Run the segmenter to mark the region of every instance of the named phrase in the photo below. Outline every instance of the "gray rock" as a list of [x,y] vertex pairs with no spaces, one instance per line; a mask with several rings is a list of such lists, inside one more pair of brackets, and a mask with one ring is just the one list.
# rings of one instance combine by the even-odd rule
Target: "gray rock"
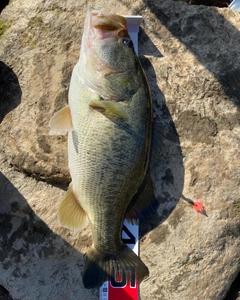
[[[205,299],[210,300],[223,299],[240,270],[239,248],[240,244],[239,158],[240,140],[239,114],[240,98],[239,80],[240,76],[239,45],[240,15],[232,10],[200,6],[189,6],[185,3],[170,1],[101,1],[91,1],[91,6],[122,14],[142,14],[143,21],[139,36],[139,54],[150,84],[154,105],[154,118],[157,128],[154,138],[154,149],[160,149],[151,161],[151,174],[154,180],[155,195],[160,204],[156,215],[141,226],[140,255],[150,270],[150,277],[140,285],[141,299],[187,299]],[[24,4],[19,0],[10,3],[3,11],[0,18],[0,24],[6,25],[0,43],[0,123],[0,137],[1,141],[0,158],[1,167],[0,182],[1,249],[0,256],[0,285],[7,289],[14,300],[61,299],[98,299],[98,290],[84,290],[81,278],[81,270],[83,266],[83,255],[91,243],[90,228],[80,232],[73,232],[60,227],[57,218],[57,210],[67,184],[70,179],[68,175],[66,137],[48,136],[48,122],[53,113],[65,105],[72,68],[78,59],[83,22],[87,7],[85,1],[63,1],[45,2],[37,0]],[[203,201],[208,217],[194,211],[190,201]]]

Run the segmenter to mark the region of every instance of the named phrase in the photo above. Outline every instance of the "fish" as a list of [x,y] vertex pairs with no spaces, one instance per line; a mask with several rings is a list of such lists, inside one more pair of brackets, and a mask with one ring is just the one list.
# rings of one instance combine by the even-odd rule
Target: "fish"
[[126,20],[123,16],[115,14],[105,14],[100,11],[92,9],[87,12],[84,27],[79,60],[73,69],[70,83],[68,99],[68,105],[54,114],[49,123],[51,134],[62,134],[68,131],[68,163],[70,175],[72,180],[59,207],[58,215],[61,225],[72,230],[80,230],[90,224],[93,238],[93,242],[85,257],[85,264],[82,276],[83,283],[85,288],[93,288],[100,287],[111,275],[111,270],[122,270],[126,267],[136,267],[139,283],[150,274],[148,268],[136,254],[121,241],[121,233],[123,222],[129,211],[134,211],[134,206],[137,202],[136,195],[148,175],[148,171],[152,134],[152,104],[151,95],[147,79],[134,49],[133,43],[128,34]]

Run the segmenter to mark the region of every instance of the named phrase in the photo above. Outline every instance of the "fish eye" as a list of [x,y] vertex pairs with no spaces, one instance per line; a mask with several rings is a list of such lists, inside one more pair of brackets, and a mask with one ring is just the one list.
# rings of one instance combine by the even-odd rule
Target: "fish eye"
[[123,38],[123,43],[124,45],[128,45],[129,44],[131,40],[128,38]]
[[122,39],[123,45],[130,47],[134,46],[133,45],[132,40],[129,38],[126,37]]

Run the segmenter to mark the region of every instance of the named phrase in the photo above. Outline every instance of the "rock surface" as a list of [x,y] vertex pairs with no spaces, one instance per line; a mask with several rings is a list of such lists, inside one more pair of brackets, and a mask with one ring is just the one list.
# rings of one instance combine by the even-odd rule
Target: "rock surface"
[[[159,299],[214,300],[223,299],[240,270],[239,248],[240,244],[240,165],[239,161],[240,143],[240,63],[239,59],[240,15],[226,8],[220,9],[201,6],[190,6],[185,3],[170,1],[110,1],[91,1],[91,6],[124,15],[139,14],[143,16],[139,39],[139,52],[141,61],[148,77],[154,104],[154,118],[160,129],[154,138],[160,140],[161,152],[151,162],[151,173],[154,180],[155,194],[160,203],[157,214],[152,219],[141,225],[140,256],[150,269],[150,277],[140,285],[141,299]],[[72,68],[78,59],[83,22],[88,4],[84,1],[30,1],[14,0],[2,12],[0,22],[5,25],[0,44],[0,137],[1,141],[0,158],[1,167],[0,180],[0,239],[1,243],[0,262],[0,284],[8,291],[14,300],[61,299],[98,299],[98,290],[84,290],[81,278],[81,270],[83,266],[83,255],[91,243],[91,236],[89,228],[81,232],[73,232],[60,227],[57,218],[57,210],[69,179],[67,161],[66,137],[48,136],[48,122],[53,113],[65,105]],[[196,213],[184,199],[204,202],[208,217]]]

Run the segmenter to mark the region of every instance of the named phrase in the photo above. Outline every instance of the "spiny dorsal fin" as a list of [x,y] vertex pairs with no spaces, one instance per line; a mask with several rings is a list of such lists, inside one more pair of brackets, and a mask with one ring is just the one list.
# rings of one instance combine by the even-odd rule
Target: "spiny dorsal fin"
[[68,190],[66,191],[65,196],[62,201],[59,208],[59,219],[62,226],[66,227],[73,230],[77,230],[84,229],[88,224],[88,220],[86,212],[83,209],[80,204],[77,200],[73,192],[72,188],[72,184],[70,184]]
[[108,113],[123,119],[126,121],[130,118],[129,117],[127,113],[122,106],[118,103],[114,101],[108,101],[104,100],[100,101],[92,100],[89,105],[94,109],[99,110],[104,110]]
[[72,130],[72,121],[70,107],[68,106],[66,106],[54,114],[50,120],[49,125],[51,129],[50,130],[49,134],[52,135],[63,135],[67,132]]

